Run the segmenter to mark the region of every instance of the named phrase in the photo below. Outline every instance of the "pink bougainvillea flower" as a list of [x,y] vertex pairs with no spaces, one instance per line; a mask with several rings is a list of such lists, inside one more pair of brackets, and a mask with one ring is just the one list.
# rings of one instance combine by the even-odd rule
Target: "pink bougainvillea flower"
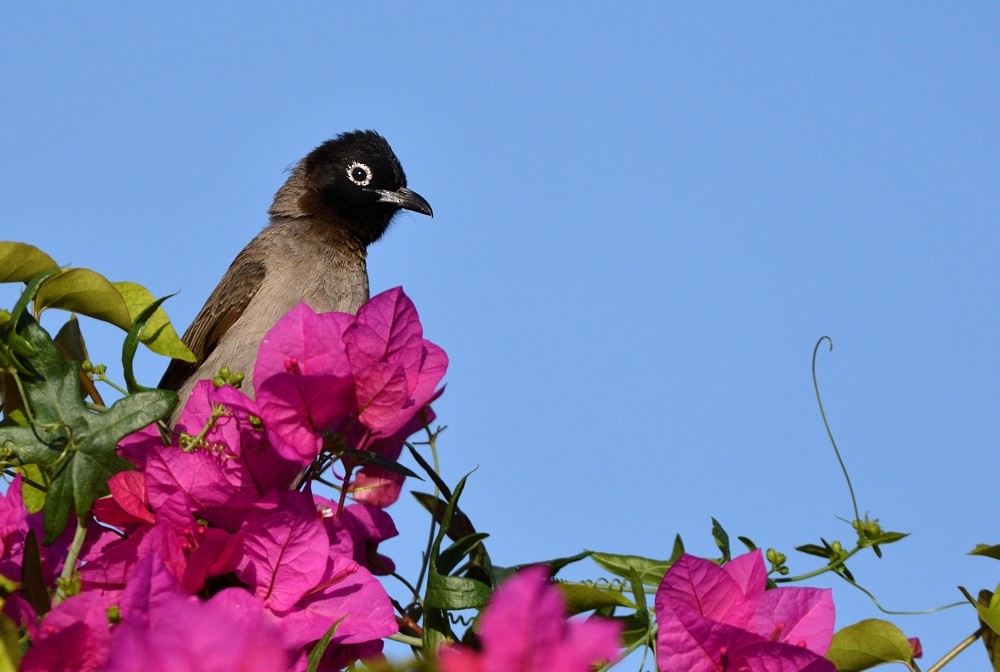
[[14,546],[18,544],[28,530],[27,513],[23,503],[21,478],[18,474],[10,484],[5,494],[0,494],[0,557],[6,557]]
[[390,558],[378,553],[378,544],[399,534],[390,515],[380,508],[360,503],[351,504],[345,507],[339,517],[335,515],[336,505],[320,498],[315,497],[323,512],[322,519],[332,541],[332,549],[334,553],[351,557],[359,564],[368,569],[375,575],[385,575],[395,571],[395,564]]
[[332,556],[319,583],[291,609],[283,613],[275,613],[279,620],[289,648],[301,647],[319,640],[333,624],[339,623],[331,642],[337,645],[359,645],[380,640],[399,631],[390,599],[384,588],[370,572],[349,558],[340,555]]
[[260,406],[269,435],[277,451],[286,458],[307,464],[320,452],[323,442],[322,432],[330,425],[351,416],[357,405],[354,393],[353,371],[345,355],[342,334],[355,317],[341,313],[315,313],[304,303],[300,303],[282,318],[265,336],[260,347],[254,373],[255,398]]
[[777,672],[835,672],[834,665],[822,657],[833,639],[834,607],[830,590],[792,587],[766,590],[766,571],[760,550],[736,558],[721,567],[710,561],[684,554],[668,571],[656,594],[655,609],[659,628],[657,640],[657,662],[660,670],[683,670],[691,672],[715,672],[719,670],[767,670]]
[[[413,305],[398,288],[374,298],[357,316],[335,313],[316,315],[305,304],[294,309],[266,338],[256,366],[257,402],[235,388],[199,382],[175,425],[172,445],[166,445],[153,424],[119,441],[119,453],[138,467],[109,478],[109,495],[96,501],[90,514],[103,525],[90,526],[80,554],[80,594],[59,604],[39,621],[31,605],[16,594],[4,599],[4,613],[28,630],[32,646],[24,660],[25,669],[42,670],[306,670],[308,652],[336,624],[319,670],[341,669],[353,660],[380,655],[383,639],[398,631],[391,599],[373,574],[392,572],[393,561],[377,552],[379,543],[397,534],[391,518],[382,508],[398,498],[403,476],[379,466],[399,458],[405,439],[435,417],[430,407],[448,363],[442,350],[425,340]],[[19,477],[0,497],[0,572],[17,581],[27,546],[43,536],[42,513],[26,514]],[[355,502],[342,508],[311,493],[288,489],[305,464],[331,445],[347,452],[363,449],[382,458],[366,462],[367,454],[344,458],[340,477]],[[73,515],[64,535],[49,547],[39,547],[43,581],[52,588],[76,528]],[[118,606],[121,619],[109,619],[108,608]]]
[[[60,574],[66,554],[74,535],[77,517],[72,513],[64,533],[52,544],[44,547],[41,542],[45,537],[43,512],[28,513],[23,501],[22,480],[19,474],[11,482],[5,494],[0,493],[0,564],[0,575],[19,582],[22,577],[22,563],[28,543],[34,544],[41,559],[42,581],[47,585],[52,585],[56,577]],[[89,527],[83,548],[85,552],[91,548],[100,535],[97,530]]]
[[44,616],[33,639],[32,647],[25,656],[20,669],[29,672],[86,672],[101,669],[107,660],[111,645],[110,625],[107,614],[110,605],[98,591],[88,591],[65,600]]
[[437,387],[447,368],[447,356],[439,347],[424,339],[415,307],[399,287],[379,294],[361,307],[356,316],[338,313],[315,314],[306,304],[300,304],[275,325],[262,341],[254,374],[255,396],[272,444],[284,456],[306,465],[319,453],[330,434],[340,434],[352,448],[367,448],[370,441],[397,435],[435,398]]
[[482,615],[479,630],[482,650],[477,652],[456,644],[441,650],[439,662],[442,672],[534,672],[541,669],[550,672],[588,672],[596,662],[612,659],[619,650],[620,623],[597,618],[581,621],[567,621],[564,595],[548,581],[549,570],[542,566],[534,566],[523,570],[503,584],[492,597]]
[[398,286],[382,293],[361,307],[354,323],[349,326],[343,337],[347,355],[355,371],[356,388],[363,423],[377,436],[390,436],[402,429],[420,408],[430,403],[447,368],[447,356],[439,347],[424,339],[421,325],[415,306]]
[[142,558],[120,599],[121,623],[112,631],[110,661],[105,669],[109,672],[166,672],[170,670],[264,672],[287,669],[290,657],[283,644],[283,638],[277,626],[267,614],[262,601],[241,589],[224,589],[205,602],[184,592],[159,556],[154,553]]
[[331,544],[310,496],[305,492],[291,491],[281,493],[277,508],[253,512],[243,529],[244,537],[243,557],[236,576],[251,588],[271,610],[284,611],[293,607],[295,603],[318,584],[326,568]]
[[[287,489],[288,485],[300,471],[300,463],[283,458],[268,442],[266,434],[258,420],[260,413],[256,402],[241,391],[227,385],[216,388],[210,381],[200,381],[193,390],[175,428],[174,432],[203,437],[198,446],[187,452],[202,452],[215,456],[216,469],[224,480],[217,485],[226,487],[229,495],[238,499],[252,493],[258,498],[270,491]],[[226,504],[226,508],[236,508],[230,504]]]
[[108,482],[110,496],[96,500],[92,509],[93,515],[102,522],[123,530],[133,529],[138,526],[155,523],[155,517],[150,507],[144,476],[140,471],[123,471],[112,476]]
[[243,531],[244,539],[243,557],[236,574],[264,603],[269,612],[280,621],[287,648],[295,650],[321,638],[333,623],[340,622],[332,642],[338,645],[357,645],[394,634],[398,630],[391,602],[385,590],[373,575],[343,551],[354,551],[353,540],[345,525],[328,527],[310,494],[292,491],[280,494],[275,506],[265,507],[252,515]]

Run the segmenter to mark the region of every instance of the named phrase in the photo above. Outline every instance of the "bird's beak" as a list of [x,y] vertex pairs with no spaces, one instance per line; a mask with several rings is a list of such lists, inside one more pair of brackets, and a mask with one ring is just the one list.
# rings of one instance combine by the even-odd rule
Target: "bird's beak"
[[433,212],[431,206],[425,199],[415,192],[404,187],[395,191],[381,190],[373,190],[379,195],[378,202],[388,203],[396,205],[401,208],[421,213],[433,217]]

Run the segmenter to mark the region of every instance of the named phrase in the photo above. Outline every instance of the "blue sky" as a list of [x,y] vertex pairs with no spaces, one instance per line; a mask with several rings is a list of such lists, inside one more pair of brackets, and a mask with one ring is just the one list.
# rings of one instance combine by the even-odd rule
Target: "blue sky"
[[[950,3],[578,4],[444,5],[248,2],[109,8],[19,3],[0,10],[0,198],[2,237],[34,243],[59,261],[142,283],[158,295],[180,291],[166,309],[183,331],[235,254],[266,224],[266,210],[288,167],[320,142],[347,129],[374,128],[390,139],[414,188],[434,206],[434,220],[404,213],[368,257],[374,291],[402,284],[421,312],[426,335],[451,355],[447,392],[435,408],[448,429],[440,441],[445,474],[451,482],[475,468],[463,502],[500,565],[571,554],[584,547],[665,558],[677,532],[693,553],[712,555],[711,515],[731,532],[786,551],[796,572],[816,565],[790,548],[822,537],[850,541],[850,502],[815,406],[809,368],[813,344],[827,334],[836,346],[817,363],[826,407],[864,510],[911,538],[849,565],[888,608],[916,611],[958,600],[957,584],[974,590],[997,585],[997,562],[964,555],[977,543],[999,543],[995,526],[1000,354],[998,332],[1000,6],[987,2]],[[970,608],[894,620],[935,660],[977,626]],[[415,565],[424,531],[415,508],[403,503],[393,513],[404,535],[387,548],[403,568]],[[832,581],[840,625],[879,615],[865,596]],[[121,337],[113,329],[86,324],[93,358],[115,364]],[[146,352],[139,373],[155,383],[166,363]],[[982,669],[978,649],[952,667]],[[574,576],[597,576],[597,569],[582,565]]]

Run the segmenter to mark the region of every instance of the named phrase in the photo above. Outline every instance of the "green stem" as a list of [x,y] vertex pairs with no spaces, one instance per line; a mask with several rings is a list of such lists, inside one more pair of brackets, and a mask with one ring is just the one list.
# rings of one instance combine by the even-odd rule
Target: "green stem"
[[855,520],[860,520],[860,517],[855,493],[846,467],[836,443],[826,416],[821,398],[816,371],[816,362],[818,350],[821,344],[824,340],[828,341],[830,345],[830,352],[833,348],[832,339],[826,336],[819,339],[815,345],[812,360],[812,376],[814,385],[814,389],[822,419],[830,441],[843,473],[849,490],[855,515]]
[[411,592],[413,599],[419,602],[420,600],[419,590],[414,586],[407,581],[402,575],[396,572],[393,572],[388,575],[390,575],[401,583]]
[[95,378],[98,382],[102,382],[108,385],[115,390],[124,396],[128,396],[128,391],[122,388],[109,379],[107,376],[102,374],[103,375],[96,375]]
[[[438,454],[436,450],[436,436],[425,423],[424,428],[428,435],[428,443],[431,451],[434,471],[426,470],[426,463],[413,446],[409,446],[411,453],[432,479],[435,484],[433,496],[436,501],[440,493],[438,482],[440,478],[440,471]],[[415,594],[419,595],[429,567],[430,557],[436,533],[436,526],[433,515],[431,515],[431,522],[428,532],[428,537],[420,570],[417,580]]]
[[950,661],[980,638],[981,638],[986,631],[987,627],[985,625],[963,640],[937,662],[925,671],[928,672],[936,672],[944,667]]
[[87,529],[85,520],[78,518],[77,525],[73,540],[69,548],[68,552],[57,586],[56,595],[52,606],[56,606],[61,602],[70,596],[66,594],[66,586],[68,586],[76,570],[76,566],[86,535]]
[[773,579],[775,583],[788,583],[800,581],[818,576],[824,573],[832,570],[842,565],[851,557],[863,549],[860,545],[856,547],[843,556],[819,569],[807,573],[792,577],[781,577]]
[[414,647],[423,648],[423,641],[419,638],[407,635],[397,633],[386,638],[388,639]]
[[11,370],[10,373],[16,384],[23,406],[25,414],[31,425],[35,425],[36,422],[30,408],[30,404],[28,403],[28,399],[19,376],[16,370]]
[[[597,672],[606,672],[621,662],[632,653],[641,647],[648,647],[651,643],[655,641],[658,628],[654,626],[647,631],[647,636],[634,642],[620,652],[618,656],[601,667],[597,668]],[[644,670],[645,662],[645,654],[640,668]]]

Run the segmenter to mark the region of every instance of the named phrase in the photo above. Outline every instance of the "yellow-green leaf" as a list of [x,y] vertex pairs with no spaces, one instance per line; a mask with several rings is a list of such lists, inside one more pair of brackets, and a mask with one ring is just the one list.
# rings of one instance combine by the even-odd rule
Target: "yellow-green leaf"
[[59,267],[54,260],[36,247],[25,243],[5,241],[0,241],[0,282],[23,282],[28,280],[38,273]]
[[[7,615],[0,615],[0,672],[15,672],[18,668],[21,657],[21,650],[19,644],[19,629]],[[3,606],[3,600],[0,600],[0,606]]]
[[1000,559],[1000,545],[995,545],[977,544],[973,550],[968,553],[971,555],[976,555],[990,557],[996,559]]
[[580,584],[557,583],[567,602],[567,609],[569,614],[573,615],[597,609],[612,607],[623,607],[635,610],[635,604],[618,590],[609,589],[602,589],[595,586]]
[[47,279],[41,286],[35,298],[35,306],[36,314],[49,307],[57,307],[108,322],[125,330],[132,325],[127,305],[118,290],[103,276],[91,270],[79,268],[65,270]]
[[22,474],[24,480],[22,483],[22,496],[25,506],[29,513],[35,513],[42,510],[45,502],[46,493],[32,486],[28,481],[42,485],[47,485],[47,478],[37,464],[24,464],[15,469]]
[[[151,350],[159,354],[189,362],[196,362],[196,357],[181,340],[162,308],[158,308],[147,323],[140,339]],[[112,283],[119,292],[127,305],[131,320],[134,321],[138,315],[155,301],[154,296],[144,287],[135,283],[125,281]]]
[[835,633],[830,647],[826,654],[826,658],[833,662],[839,672],[854,672],[867,669],[886,662],[911,662],[913,653],[912,648],[905,635],[898,627],[889,622],[878,619],[867,619],[846,627]]
[[1000,634],[1000,593],[1000,586],[998,586],[998,591],[991,592],[986,590],[979,591],[979,599],[977,600],[963,587],[959,585],[959,589],[976,609],[982,623],[989,627],[995,633]]

